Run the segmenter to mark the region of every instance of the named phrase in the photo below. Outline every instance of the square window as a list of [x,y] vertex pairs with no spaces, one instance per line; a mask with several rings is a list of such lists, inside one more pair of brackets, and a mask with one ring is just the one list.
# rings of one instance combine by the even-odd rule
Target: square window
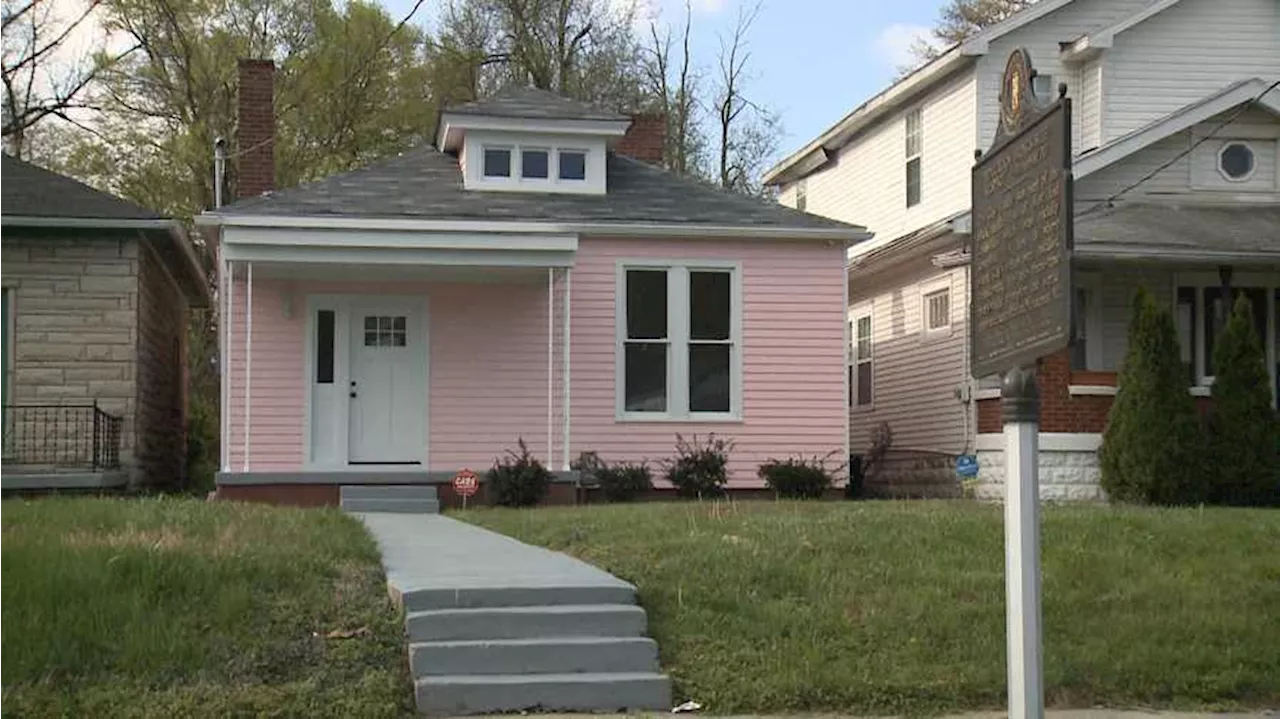
[[586,156],[585,152],[580,151],[560,150],[559,155],[559,180],[585,180]]
[[730,336],[731,313],[730,308],[730,273],[726,272],[690,271],[690,339],[695,340],[728,340]]
[[485,177],[506,178],[511,176],[511,150],[503,148],[485,148],[483,156],[483,173]]
[[404,332],[406,328],[406,318],[402,316],[397,317],[393,318],[392,328],[397,331]]
[[951,321],[950,314],[950,294],[947,288],[930,292],[923,296],[924,320],[925,333],[944,332],[950,328]]
[[627,412],[665,412],[667,408],[667,347],[665,343],[640,343],[627,343],[625,350],[625,390],[624,407]]
[[528,179],[548,179],[549,159],[547,150],[536,150],[526,149],[521,151],[521,177]]

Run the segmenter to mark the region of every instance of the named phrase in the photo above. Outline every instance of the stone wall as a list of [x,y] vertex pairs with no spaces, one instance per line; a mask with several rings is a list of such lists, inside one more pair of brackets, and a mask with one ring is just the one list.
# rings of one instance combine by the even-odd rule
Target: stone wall
[[127,237],[87,239],[64,233],[16,235],[14,229],[6,229],[2,247],[3,285],[13,291],[11,311],[14,315],[13,370],[10,402],[15,404],[86,405],[96,401],[104,411],[124,417],[120,460],[129,468],[134,461],[136,398],[137,285],[139,240]]
[[953,498],[962,496],[962,487],[955,470],[955,458],[948,454],[890,450],[880,467],[875,469],[865,480],[863,491],[866,496],[892,498]]
[[138,386],[137,429],[138,434],[137,459],[141,473],[147,483],[153,485],[173,484],[185,477],[186,435],[185,361],[187,308],[183,295],[154,250],[144,241],[139,256],[137,379]]
[[[1039,455],[1039,493],[1042,500],[1075,501],[1104,500],[1106,496],[1100,486],[1100,466],[1096,450],[1042,448]],[[1002,500],[1004,495],[1005,470],[1003,450],[981,448],[977,453],[980,468],[976,495],[978,499]]]

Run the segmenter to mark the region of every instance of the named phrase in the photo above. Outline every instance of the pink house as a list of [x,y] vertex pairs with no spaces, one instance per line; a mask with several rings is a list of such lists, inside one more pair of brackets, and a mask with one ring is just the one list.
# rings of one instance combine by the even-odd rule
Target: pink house
[[342,485],[442,483],[463,467],[484,470],[522,438],[540,460],[564,478],[578,453],[592,450],[608,461],[658,460],[673,455],[676,433],[731,437],[731,487],[757,487],[756,466],[772,456],[848,454],[846,286],[844,260],[847,245],[866,238],[864,229],[682,179],[623,153],[662,152],[661,123],[638,121],[538,90],[518,90],[442,112],[433,145],[301,187],[271,192],[271,64],[247,61],[241,69],[239,201],[198,218],[218,233],[221,271],[223,406],[220,495],[307,504],[335,502]]

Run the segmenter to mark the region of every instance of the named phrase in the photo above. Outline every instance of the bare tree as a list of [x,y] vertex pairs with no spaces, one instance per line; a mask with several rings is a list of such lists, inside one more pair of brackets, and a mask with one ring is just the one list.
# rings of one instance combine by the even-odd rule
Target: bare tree
[[721,37],[714,111],[716,117],[719,143],[718,152],[718,182],[724,188],[749,194],[758,194],[762,192],[758,177],[769,157],[776,151],[780,132],[780,122],[776,113],[750,100],[745,93],[745,86],[750,79],[749,68],[751,53],[747,44],[747,35],[761,8],[760,1],[751,6],[740,8],[731,38]]
[[[1033,4],[1037,0],[950,0],[940,10],[937,22],[932,31],[932,40],[918,38],[910,48],[918,66],[932,60],[947,49]],[[900,76],[907,74],[915,67],[900,68]]]
[[701,78],[692,68],[690,44],[692,10],[691,3],[686,0],[684,23],[680,39],[681,45],[678,70],[673,68],[672,49],[674,42],[670,29],[659,30],[656,23],[650,23],[651,47],[646,49],[645,73],[651,91],[666,122],[666,141],[664,151],[667,168],[679,174],[697,173],[703,143],[696,116],[697,106],[695,99]]
[[80,99],[101,68],[117,61],[137,48],[132,48],[110,56],[100,47],[86,50],[71,58],[70,38],[88,26],[101,0],[90,0],[72,12],[68,18],[58,17],[53,0],[4,0],[0,15],[0,31],[3,35],[3,59],[0,80],[3,84],[3,141],[10,152],[21,158],[27,151],[29,131],[50,115],[68,119],[67,112],[80,107]]

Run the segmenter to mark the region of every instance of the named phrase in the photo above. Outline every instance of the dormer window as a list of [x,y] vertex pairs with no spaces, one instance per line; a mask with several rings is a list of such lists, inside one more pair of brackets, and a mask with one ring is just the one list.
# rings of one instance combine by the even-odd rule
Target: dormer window
[[511,174],[511,149],[505,148],[485,147],[483,153],[483,173],[485,178],[509,178]]
[[559,180],[584,180],[586,176],[586,152],[579,150],[559,150]]
[[522,149],[521,155],[522,161],[522,168],[521,175],[522,179],[547,179],[549,171],[549,152],[545,149]]

